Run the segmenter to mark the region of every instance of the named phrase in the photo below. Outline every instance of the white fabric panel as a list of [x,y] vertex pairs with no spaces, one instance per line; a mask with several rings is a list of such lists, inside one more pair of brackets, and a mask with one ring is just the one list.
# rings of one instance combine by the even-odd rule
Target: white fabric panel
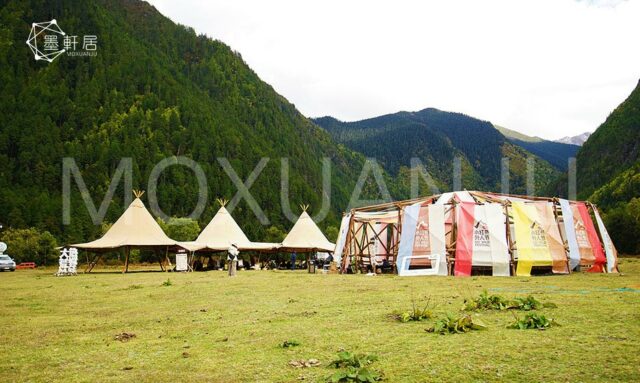
[[439,262],[438,275],[446,276],[447,274],[446,248],[445,223],[445,206],[441,205],[429,205],[428,208],[429,219],[431,248],[433,254],[440,254]]
[[437,205],[443,205],[449,202],[453,197],[453,193],[452,192],[448,192],[442,194],[435,203]]
[[502,205],[498,204],[484,204],[487,223],[489,227],[491,247],[493,274],[495,276],[510,276],[510,256],[508,250],[508,246],[507,242],[504,209]]
[[451,192],[443,193],[434,204],[439,205],[443,205],[449,202],[452,198],[456,197],[459,202],[476,202],[468,191],[458,191],[456,192]]
[[498,204],[486,204],[482,205],[476,205],[474,209],[474,222],[473,255],[472,266],[492,266],[494,276],[510,276],[509,266],[510,260],[507,244],[504,211],[502,205]]
[[565,199],[561,199],[559,200],[563,218],[563,223],[565,230],[565,235],[569,249],[569,264],[571,270],[575,269],[580,263],[581,257],[575,230],[573,213],[569,201]]
[[598,210],[595,207],[593,210],[597,222],[598,228],[602,238],[604,246],[607,262],[607,272],[612,273],[615,268],[615,262],[616,262],[614,249],[613,244],[611,240],[604,224],[599,214]]
[[404,258],[412,256],[413,251],[413,247],[418,217],[419,216],[421,201],[405,208],[404,211],[402,225],[402,231],[400,237],[398,252],[396,263],[399,275],[404,270],[400,270],[400,265],[406,265],[407,270],[410,262],[403,262]]
[[338,264],[336,265],[341,265],[341,261],[344,247],[345,247],[346,239],[348,233],[351,214],[346,214],[342,219],[339,234],[334,252],[334,261]]

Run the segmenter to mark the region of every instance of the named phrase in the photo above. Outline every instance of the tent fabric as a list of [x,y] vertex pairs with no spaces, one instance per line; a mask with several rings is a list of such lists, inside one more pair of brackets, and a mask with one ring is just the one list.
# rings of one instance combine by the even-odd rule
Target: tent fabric
[[382,264],[384,260],[387,253],[386,247],[388,246],[388,241],[389,237],[387,227],[388,229],[388,223],[375,223],[374,228],[376,235],[371,245],[373,249],[372,256],[374,256],[375,262],[378,264]]
[[545,234],[549,252],[552,258],[552,271],[555,273],[569,273],[566,252],[561,234],[556,220],[554,204],[550,202],[539,201],[533,203],[537,210],[538,215]]
[[129,206],[122,215],[101,238],[91,242],[71,245],[73,247],[90,250],[102,250],[113,249],[125,246],[143,247],[174,246],[179,244],[167,236],[146,208],[140,199],[136,198]]
[[444,215],[444,206],[430,204],[423,207],[420,202],[405,208],[402,225],[403,229],[401,235],[397,262],[399,275],[409,270],[410,266],[415,265],[425,265],[428,264],[420,259],[405,261],[409,256],[421,256],[440,255],[438,269],[438,275],[447,275],[447,268]]
[[515,243],[517,248],[518,262],[516,273],[519,276],[530,276],[532,266],[552,266],[553,273],[567,273],[566,256],[559,231],[553,215],[553,204],[546,202],[536,202],[532,203],[518,202],[512,202],[512,207],[515,230]]
[[398,218],[398,211],[384,211],[382,212],[356,212],[354,215],[354,219],[358,221],[371,221],[375,220],[376,222],[385,223],[393,223],[397,222]]
[[574,219],[572,210],[569,201],[565,199],[560,199],[559,201],[563,218],[563,222],[565,237],[567,241],[568,248],[570,269],[573,270],[579,266],[581,257],[576,235],[576,231],[574,225]]
[[441,205],[449,203],[453,199],[458,202],[467,203],[474,203],[476,202],[472,196],[468,191],[458,191],[456,192],[451,192],[443,193],[438,199],[435,203],[437,205]]
[[574,204],[576,206],[584,227],[592,252],[594,258],[594,262],[591,268],[586,271],[593,272],[602,272],[604,264],[606,263],[606,258],[604,254],[602,245],[592,221],[586,205],[584,202],[578,202]]
[[493,203],[478,205],[474,203],[462,203],[458,205],[459,211],[457,219],[458,227],[456,254],[455,275],[470,276],[472,266],[491,266],[493,276],[510,276],[510,257],[507,244],[504,209],[502,205]]
[[347,214],[342,218],[339,233],[339,234],[334,252],[334,261],[339,265],[341,265],[342,257],[343,252],[346,241],[347,236],[349,229],[349,223],[351,219],[351,214]]
[[611,273],[618,272],[617,265],[617,251],[610,237],[602,219],[597,208],[594,205],[593,210],[601,237],[603,241],[604,248],[607,262],[607,272]]
[[195,242],[182,244],[188,249],[218,251],[225,251],[229,249],[231,245],[235,244],[240,251],[264,250],[263,251],[276,249],[279,245],[274,243],[252,242],[250,241],[236,222],[226,208],[222,206],[208,224],[202,231]]
[[491,266],[493,276],[510,276],[510,264],[511,260],[508,248],[506,234],[504,207],[500,204],[492,203],[481,205],[476,205],[474,212],[473,253],[472,262],[472,266]]
[[320,250],[330,252],[334,252],[336,245],[328,241],[325,236],[305,210],[300,216],[295,224],[281,244],[280,250],[287,251],[292,251],[307,252]]
[[455,259],[454,276],[470,276],[472,267],[473,249],[474,217],[475,203],[468,202],[464,202],[457,205],[457,218],[456,216],[457,228],[456,251]]

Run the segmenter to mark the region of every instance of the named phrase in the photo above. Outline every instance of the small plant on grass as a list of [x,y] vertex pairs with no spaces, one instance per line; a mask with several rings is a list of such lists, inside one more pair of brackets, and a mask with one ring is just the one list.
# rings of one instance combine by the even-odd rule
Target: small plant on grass
[[545,315],[533,312],[534,313],[527,313],[522,319],[514,314],[515,321],[506,328],[523,330],[528,329],[535,329],[544,330],[552,326],[559,326],[552,318],[547,318]]
[[376,355],[357,354],[346,351],[342,351],[337,354],[338,358],[330,363],[329,366],[343,369],[331,375],[327,380],[334,383],[343,382],[374,382],[382,380],[382,373],[367,367],[378,359]]
[[162,286],[172,286],[173,283],[172,283],[170,279],[168,279],[162,283]]
[[533,296],[530,295],[525,298],[515,298],[512,303],[510,308],[513,308],[518,310],[527,311],[536,310],[544,308],[555,308],[558,306],[553,303],[543,303],[535,299]]
[[426,329],[427,332],[443,335],[449,334],[466,333],[475,330],[485,330],[487,327],[482,322],[477,319],[473,319],[470,315],[465,315],[460,317],[456,317],[451,314],[447,314],[446,318],[438,319],[433,327]]
[[430,300],[428,300],[426,304],[421,308],[416,305],[415,301],[412,301],[412,309],[409,311],[400,312],[402,311],[394,311],[391,315],[391,317],[400,322],[405,323],[413,321],[423,321],[433,318],[433,313],[430,307]]
[[332,383],[347,382],[364,382],[362,383],[374,382],[382,380],[382,375],[377,371],[370,369],[366,367],[358,368],[353,367],[349,367],[346,369],[335,373],[327,380]]
[[558,307],[553,303],[543,303],[537,300],[531,295],[530,295],[525,298],[517,297],[512,300],[508,300],[498,295],[489,295],[486,290],[476,298],[469,300],[465,300],[464,309],[466,311],[493,310],[506,310],[511,309],[525,311],[537,310],[544,308],[553,308]]
[[474,298],[470,300],[465,299],[464,311],[493,310],[504,310],[508,309],[510,305],[508,301],[504,298],[498,295],[489,295],[485,289],[479,296],[478,298]]
[[132,290],[139,289],[143,288],[143,286],[138,284],[132,284],[127,287],[127,290]]
[[294,340],[286,340],[278,346],[282,347],[280,348],[289,348],[299,346],[300,344],[298,341]]

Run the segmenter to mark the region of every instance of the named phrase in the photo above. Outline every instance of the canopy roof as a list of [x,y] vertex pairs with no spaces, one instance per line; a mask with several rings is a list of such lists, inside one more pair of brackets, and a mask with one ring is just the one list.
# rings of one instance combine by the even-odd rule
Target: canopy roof
[[321,250],[331,252],[335,251],[335,244],[328,241],[328,240],[305,210],[299,218],[282,243],[280,250],[287,251],[292,251],[307,252]]
[[125,246],[142,247],[164,247],[177,245],[177,242],[169,238],[164,232],[146,208],[140,199],[136,198],[122,215],[101,238],[91,242],[71,245],[73,247],[92,250],[106,250],[113,249]]
[[222,206],[206,227],[203,230],[195,241],[180,243],[181,246],[191,251],[203,250],[218,251],[226,251],[233,243],[237,246],[239,250],[262,250],[264,251],[276,249],[279,245],[274,243],[251,242],[224,206]]

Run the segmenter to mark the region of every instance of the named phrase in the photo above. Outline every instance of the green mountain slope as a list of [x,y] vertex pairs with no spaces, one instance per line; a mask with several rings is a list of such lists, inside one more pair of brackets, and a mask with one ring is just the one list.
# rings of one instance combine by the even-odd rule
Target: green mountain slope
[[568,166],[568,162],[569,158],[575,157],[580,147],[576,145],[574,145],[550,141],[537,137],[532,137],[500,126],[494,125],[494,127],[513,143],[521,147],[547,161],[559,170],[566,170]]
[[497,125],[493,124],[494,128],[495,128],[506,137],[509,139],[513,139],[515,140],[534,143],[538,142],[542,142],[546,140],[536,136],[529,136],[519,132]]
[[[378,158],[387,171],[392,174],[403,174],[411,163],[411,158],[416,157],[420,159],[437,183],[443,185],[452,185],[453,165],[455,156],[461,158],[463,186],[468,189],[477,189],[497,191],[501,190],[501,158],[509,157],[511,174],[510,192],[515,193],[526,193],[526,160],[531,154],[508,140],[488,122],[479,120],[462,114],[446,112],[431,108],[416,112],[402,112],[354,122],[341,122],[331,117],[324,117],[313,120],[318,124],[328,130],[334,138],[347,146],[368,156]],[[535,166],[537,190],[545,189],[550,181],[558,175],[557,170],[544,160],[536,158]]]
[[[299,211],[298,204],[310,203],[313,214],[321,208],[322,156],[332,159],[332,210],[322,226],[337,224],[341,210],[345,208],[364,160],[363,156],[335,144],[327,133],[299,113],[296,108],[265,83],[226,45],[195,33],[192,29],[175,24],[144,2],[135,0],[63,1],[4,1],[0,11],[0,178],[2,222],[5,226],[46,228],[60,238],[76,241],[93,238],[101,229],[91,223],[74,182],[72,188],[72,224],[62,226],[62,157],[73,157],[77,163],[96,205],[100,203],[122,157],[133,157],[133,188],[147,189],[148,176],[158,161],[172,155],[189,157],[199,163],[207,177],[209,202],[200,222],[205,224],[217,210],[214,201],[216,197],[232,198],[237,190],[217,160],[226,156],[241,179],[245,180],[264,156],[271,159],[250,190],[272,223],[284,229],[291,227],[282,212],[280,200],[280,157],[288,157],[291,169],[290,194],[293,212]],[[68,57],[64,54],[52,63],[36,61],[25,43],[33,22],[53,19],[68,33],[98,35],[97,57]],[[168,215],[185,216],[194,209],[198,196],[198,184],[190,169],[173,165],[161,175],[158,188],[159,205]],[[233,214],[251,238],[263,238],[265,232],[243,199]],[[105,219],[113,222],[123,210],[122,182]]]
[[587,197],[591,195],[599,188],[608,183],[617,176],[638,163],[640,151],[640,81],[628,98],[615,109],[601,126],[592,134],[579,151],[577,157],[577,175],[578,189],[580,196]]
[[579,197],[593,201],[604,211],[604,218],[614,242],[620,251],[635,254],[640,253],[640,94],[640,81],[629,97],[612,112],[606,120],[589,138],[578,152],[577,161],[577,184]]

